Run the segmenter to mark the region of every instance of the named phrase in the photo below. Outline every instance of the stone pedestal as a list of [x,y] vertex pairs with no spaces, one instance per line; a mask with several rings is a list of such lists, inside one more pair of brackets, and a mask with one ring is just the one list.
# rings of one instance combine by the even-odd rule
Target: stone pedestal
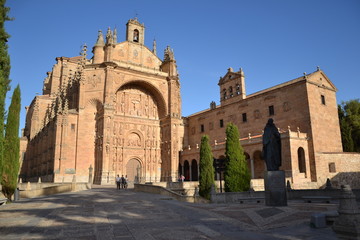
[[265,202],[266,206],[287,206],[286,186],[285,185],[285,172],[283,171],[266,171],[264,175],[265,197]]
[[339,217],[335,221],[333,225],[333,229],[337,234],[339,238],[346,239],[353,239],[360,240],[360,211],[356,201],[356,197],[353,193],[349,185],[342,185],[342,190],[339,207],[338,214],[339,212]]

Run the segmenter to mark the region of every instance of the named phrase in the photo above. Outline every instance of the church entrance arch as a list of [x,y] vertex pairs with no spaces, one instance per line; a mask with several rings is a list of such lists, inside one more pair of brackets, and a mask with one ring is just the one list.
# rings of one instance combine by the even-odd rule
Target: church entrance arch
[[134,158],[129,160],[126,166],[126,173],[128,181],[128,186],[132,188],[134,183],[139,183],[141,180],[141,164],[139,160]]

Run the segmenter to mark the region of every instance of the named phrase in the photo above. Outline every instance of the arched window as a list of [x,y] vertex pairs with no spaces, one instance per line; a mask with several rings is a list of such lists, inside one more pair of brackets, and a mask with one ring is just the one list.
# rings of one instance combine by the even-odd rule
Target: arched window
[[240,93],[240,85],[238,84],[236,84],[236,95],[239,95]]
[[135,42],[139,42],[139,32],[136,28],[133,33],[133,41]]
[[226,89],[223,89],[223,98],[224,100],[228,98],[227,97]]
[[191,163],[191,181],[198,181],[198,165],[196,160],[194,158]]
[[231,85],[229,88],[229,97],[233,97],[233,89]]
[[306,169],[305,154],[304,149],[301,147],[299,147],[297,152],[298,154],[298,162],[299,172],[302,173],[306,173]]

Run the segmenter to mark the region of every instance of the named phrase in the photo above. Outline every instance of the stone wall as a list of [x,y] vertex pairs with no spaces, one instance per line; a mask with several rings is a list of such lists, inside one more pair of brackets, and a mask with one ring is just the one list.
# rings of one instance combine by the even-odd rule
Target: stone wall
[[27,184],[23,184],[19,186],[20,192],[20,199],[23,198],[32,198],[51,195],[61,193],[69,192],[73,192],[91,189],[91,184],[83,183],[77,183],[55,184],[46,184],[40,183],[38,184],[31,184],[31,185],[30,189]]
[[194,203],[195,202],[205,202],[207,201],[199,197],[189,196],[182,195],[172,191],[168,189],[161,186],[152,185],[148,184],[134,184],[134,189],[135,191],[151,193],[156,194],[158,194],[172,198],[173,198],[179,201],[190,202]]
[[316,167],[318,172],[324,173],[318,176],[317,181],[319,188],[324,187],[328,177],[331,181],[333,186],[340,189],[340,186],[345,184],[350,185],[351,188],[356,189],[360,188],[360,153],[316,153],[316,158],[319,160]]

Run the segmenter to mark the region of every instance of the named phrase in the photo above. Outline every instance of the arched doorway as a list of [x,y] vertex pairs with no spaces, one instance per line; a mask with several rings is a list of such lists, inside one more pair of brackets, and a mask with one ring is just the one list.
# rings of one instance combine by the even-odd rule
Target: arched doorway
[[254,163],[254,178],[256,179],[263,178],[264,176],[265,166],[265,162],[262,158],[262,154],[260,150],[256,150],[253,155]]
[[186,159],[184,162],[184,173],[185,181],[189,181],[190,179],[190,172],[189,163]]
[[135,159],[130,159],[127,164],[126,167],[126,173],[128,180],[128,185],[129,187],[133,187],[133,184],[141,182],[141,164],[139,160]]
[[244,152],[246,162],[247,162],[248,169],[252,179],[253,177],[254,179],[254,174],[253,170],[252,161],[250,158],[250,155],[246,152]]
[[192,174],[191,179],[193,181],[198,181],[198,165],[196,160],[194,158],[191,163],[191,176]]
[[299,147],[297,152],[298,154],[298,162],[299,172],[301,173],[305,173],[305,177],[306,175],[306,169],[305,154],[304,149],[301,147]]

